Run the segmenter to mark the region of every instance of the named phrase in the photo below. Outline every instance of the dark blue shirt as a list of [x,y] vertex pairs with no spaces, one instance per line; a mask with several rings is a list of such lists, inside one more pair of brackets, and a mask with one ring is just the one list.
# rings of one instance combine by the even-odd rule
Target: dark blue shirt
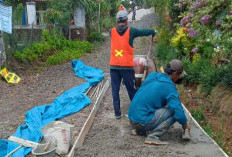
[[151,72],[148,76],[144,81],[142,85],[137,92],[132,101],[129,107],[128,116],[129,119],[138,124],[146,123],[148,122],[154,117],[156,109],[158,109],[166,106],[171,109],[170,110],[174,112],[174,118],[182,125],[186,125],[187,123],[187,119],[184,112],[181,102],[179,98],[179,95],[177,91],[176,86],[167,74],[161,73]]

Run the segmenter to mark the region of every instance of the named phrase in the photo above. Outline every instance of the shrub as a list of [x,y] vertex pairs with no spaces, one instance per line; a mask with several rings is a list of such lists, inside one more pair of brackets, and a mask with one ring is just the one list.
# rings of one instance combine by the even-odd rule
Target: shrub
[[222,67],[220,73],[219,72],[219,77],[221,77],[221,82],[229,87],[231,87],[232,89],[232,69],[231,71],[232,67],[232,62],[230,65]]
[[156,47],[155,52],[157,57],[162,60],[165,65],[167,63],[178,56],[176,54],[173,49],[174,48],[172,48],[166,44],[164,40],[161,39],[157,44]]
[[97,41],[98,42],[102,42],[103,41],[103,37],[102,34],[96,31],[91,31],[89,35],[88,40],[91,42]]
[[188,60],[183,60],[184,66],[184,68],[187,74],[185,77],[185,82],[189,84],[200,84],[201,88],[201,91],[207,94],[209,94],[213,88],[214,87],[220,82],[221,82],[221,78],[220,78],[224,72],[222,72],[222,67],[216,67],[213,65],[212,65],[210,61],[206,59],[200,59],[193,63],[192,63]]
[[25,63],[32,62],[38,59],[40,59],[40,61],[46,61],[47,64],[50,65],[65,63],[67,61],[75,58],[79,58],[81,56],[85,54],[85,52],[90,53],[92,49],[92,44],[86,41],[80,42],[82,41],[74,40],[75,41],[68,40],[58,32],[54,30],[49,31],[45,29],[42,33],[42,42],[40,43],[33,43],[30,48],[25,48],[22,52],[16,51],[13,55],[19,60]]
[[212,90],[220,81],[219,75],[218,75],[220,71],[220,68],[213,67],[210,63],[209,66],[202,70],[200,78],[200,82],[202,91],[203,92],[207,94],[211,94],[210,93]]
[[54,54],[54,55],[48,57],[47,61],[46,59],[46,64],[49,65],[55,65],[64,63],[68,60],[73,60],[71,59],[79,58],[79,57],[84,55],[85,52],[80,50],[69,49],[65,49],[67,50],[64,50]]
[[108,18],[110,17],[103,19],[102,22],[102,28],[103,30],[107,30],[113,27],[114,27],[116,22],[115,23],[115,18]]

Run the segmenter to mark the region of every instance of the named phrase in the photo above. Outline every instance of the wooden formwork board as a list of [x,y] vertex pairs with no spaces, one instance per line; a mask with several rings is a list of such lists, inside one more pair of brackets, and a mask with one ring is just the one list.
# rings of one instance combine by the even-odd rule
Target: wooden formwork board
[[84,141],[86,135],[90,129],[92,125],[93,121],[98,110],[100,104],[102,100],[102,99],[106,92],[109,87],[109,78],[108,78],[101,91],[100,92],[99,96],[98,96],[94,105],[91,111],[91,112],[88,117],[79,134],[76,140],[75,141],[73,146],[71,150],[68,155],[68,157],[74,157],[75,150],[77,147],[81,147]]

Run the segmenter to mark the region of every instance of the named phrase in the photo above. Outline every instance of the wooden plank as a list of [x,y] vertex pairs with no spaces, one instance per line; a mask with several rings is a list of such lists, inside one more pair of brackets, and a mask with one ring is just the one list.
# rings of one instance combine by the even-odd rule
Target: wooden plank
[[13,136],[11,136],[7,139],[9,140],[16,143],[23,145],[25,147],[29,147],[34,148],[38,145],[40,144],[32,141],[31,141],[20,138]]
[[109,79],[107,79],[107,80],[100,93],[100,94],[97,99],[92,109],[90,114],[87,119],[78,136],[71,150],[68,155],[68,157],[74,157],[74,152],[77,147],[81,147],[84,141],[86,135],[90,129],[92,125],[93,121],[98,110],[100,104],[102,100],[102,99],[106,92],[109,87]]

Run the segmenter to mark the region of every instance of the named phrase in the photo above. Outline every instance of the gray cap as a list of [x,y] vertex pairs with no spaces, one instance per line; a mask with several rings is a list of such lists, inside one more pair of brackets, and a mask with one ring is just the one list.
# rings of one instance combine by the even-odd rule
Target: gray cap
[[183,69],[183,64],[180,60],[176,59],[173,59],[173,60],[169,62],[171,69],[175,71],[179,72],[185,75],[186,73]]
[[128,17],[127,11],[123,10],[118,12],[116,17],[117,19],[117,21],[123,21],[129,18]]

